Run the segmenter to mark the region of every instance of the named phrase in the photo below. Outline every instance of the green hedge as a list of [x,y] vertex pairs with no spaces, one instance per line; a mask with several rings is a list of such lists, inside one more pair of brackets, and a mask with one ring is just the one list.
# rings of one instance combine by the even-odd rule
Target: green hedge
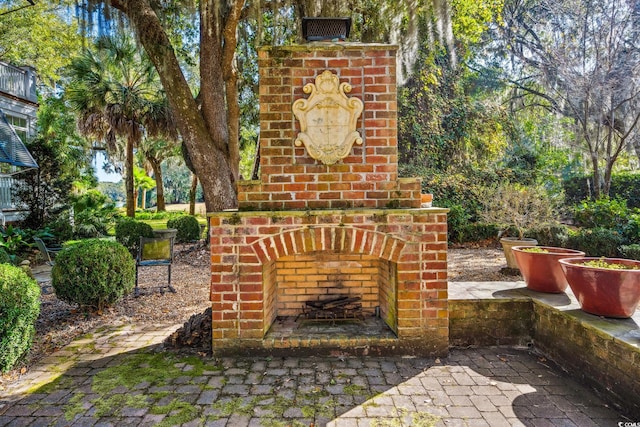
[[[626,172],[612,175],[610,191],[609,197],[614,198],[618,198],[626,200],[628,208],[640,208],[640,173],[634,173]],[[563,185],[565,193],[565,200],[568,205],[579,204],[582,200],[589,199],[592,194],[588,188],[593,188],[591,176],[579,176],[564,181]]]
[[640,260],[640,244],[634,244],[630,245],[625,245],[621,246],[620,251],[622,257],[629,259]]
[[117,223],[115,228],[116,240],[128,249],[134,258],[135,256],[136,258],[139,247],[140,239],[142,237],[152,237],[154,236],[152,227],[149,224],[131,219],[123,219]]
[[569,236],[569,228],[561,224],[550,224],[527,230],[526,235],[537,240],[540,246],[562,247],[566,247]]
[[69,303],[91,308],[100,311],[105,307],[113,304],[134,288],[135,282],[135,261],[125,247],[118,242],[105,240],[89,239],[80,242],[62,251],[57,255],[55,264],[52,270],[52,285],[58,298]]
[[586,256],[595,257],[614,257],[619,256],[619,252],[618,248],[623,244],[623,237],[617,232],[613,230],[602,228],[596,228],[592,229],[582,229],[570,234],[566,245],[571,249],[575,249],[585,252]]
[[40,311],[40,288],[36,281],[28,276],[22,269],[8,264],[0,264],[0,372],[6,372],[12,368],[18,360],[26,354],[30,348],[35,331],[35,324]]
[[602,198],[594,201],[586,200],[574,207],[574,217],[576,225],[587,228],[607,228],[616,230],[620,230],[623,225],[626,224],[631,213],[624,200],[620,199]]
[[182,216],[182,217],[170,219],[167,223],[167,228],[177,229],[176,242],[189,242],[199,240],[201,232],[200,226],[195,216]]

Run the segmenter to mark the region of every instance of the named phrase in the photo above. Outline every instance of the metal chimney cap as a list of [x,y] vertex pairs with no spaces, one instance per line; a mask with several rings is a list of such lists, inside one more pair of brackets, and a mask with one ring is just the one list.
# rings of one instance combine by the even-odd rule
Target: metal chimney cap
[[303,17],[302,24],[303,38],[307,41],[314,41],[337,40],[344,41],[349,37],[352,18],[348,17]]

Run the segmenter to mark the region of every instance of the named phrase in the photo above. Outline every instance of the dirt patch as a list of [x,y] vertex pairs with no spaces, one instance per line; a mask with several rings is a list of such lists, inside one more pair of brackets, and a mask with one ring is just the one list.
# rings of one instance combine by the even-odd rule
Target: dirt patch
[[522,276],[516,271],[508,270],[504,255],[502,249],[488,248],[468,248],[450,249],[448,252],[448,279],[453,282],[476,281],[517,281],[522,280]]

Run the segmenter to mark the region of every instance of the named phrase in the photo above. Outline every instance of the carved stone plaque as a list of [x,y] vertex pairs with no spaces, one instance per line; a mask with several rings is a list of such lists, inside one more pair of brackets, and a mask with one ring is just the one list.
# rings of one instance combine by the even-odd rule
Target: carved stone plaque
[[351,92],[351,87],[347,82],[340,83],[337,75],[326,70],[317,76],[314,83],[310,83],[304,86],[303,91],[311,96],[307,99],[297,99],[292,106],[293,112],[300,123],[301,131],[294,142],[297,147],[304,144],[311,157],[328,165],[334,164],[348,155],[354,143],[362,145],[362,139],[356,128],[356,123],[363,110],[363,102],[359,99],[354,97],[348,98],[345,93]]

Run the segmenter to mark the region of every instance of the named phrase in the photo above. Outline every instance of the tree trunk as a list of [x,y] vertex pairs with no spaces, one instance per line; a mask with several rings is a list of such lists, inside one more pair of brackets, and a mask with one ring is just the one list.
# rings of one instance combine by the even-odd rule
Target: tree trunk
[[237,0],[233,5],[228,16],[223,30],[224,42],[222,61],[222,70],[225,83],[225,87],[229,136],[228,150],[230,163],[235,182],[239,180],[239,174],[240,152],[239,154],[240,138],[239,125],[241,113],[239,103],[237,70],[235,66],[235,51],[237,44],[237,29],[244,0],[241,1]]
[[593,155],[592,153],[591,158],[593,173],[593,185],[594,199],[599,199],[601,196],[600,173],[598,162],[598,154]]
[[228,145],[229,141],[221,65],[221,44],[215,36],[216,24],[215,1],[209,0],[201,2],[201,78],[202,111],[200,111],[182,72],[169,39],[158,17],[147,0],[130,1],[124,0],[110,0],[110,4],[126,14],[135,28],[140,41],[156,68],[177,122],[177,126],[189,153],[191,161],[202,185],[207,211],[220,211],[237,207],[237,199],[232,169],[229,162]]
[[434,15],[436,22],[436,29],[438,38],[441,43],[447,50],[451,69],[457,69],[457,56],[455,48],[455,43],[452,26],[452,17],[451,6],[449,0],[432,0],[432,4]]
[[197,175],[193,174],[192,175],[192,179],[189,194],[189,214],[191,215],[195,215],[195,208],[196,192],[198,183],[198,179]]
[[638,136],[637,134],[632,144],[637,158],[640,165],[640,133]]
[[127,137],[126,143],[125,166],[125,182],[126,204],[126,216],[133,218],[135,217],[136,204],[134,182],[134,141],[132,137]]
[[147,160],[151,166],[153,172],[156,185],[156,212],[166,211],[164,192],[163,179],[162,175],[161,164],[154,159],[148,157]]

